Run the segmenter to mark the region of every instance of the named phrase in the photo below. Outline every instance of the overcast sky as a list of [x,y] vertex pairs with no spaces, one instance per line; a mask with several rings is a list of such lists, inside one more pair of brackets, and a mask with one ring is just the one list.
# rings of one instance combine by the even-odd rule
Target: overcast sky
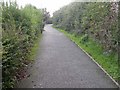
[[[57,10],[65,5],[66,5],[72,2],[74,0],[16,0],[19,6],[23,6],[23,7],[27,4],[31,4],[37,7],[38,8],[47,8],[47,12],[48,10],[52,16],[53,12]],[[3,0],[6,1],[10,1],[8,0]],[[10,0],[13,1],[15,0]]]
[[[52,16],[53,12],[68,4],[74,1],[76,2],[80,2],[91,1],[96,1],[96,0],[20,0],[16,0],[19,6],[23,6],[23,7],[27,4],[31,4],[37,7],[38,8],[47,8],[47,11],[49,11],[51,16]],[[111,0],[114,1],[120,1],[118,0]],[[5,1],[10,1],[8,0],[2,0]],[[103,0],[104,1],[110,1],[108,0]],[[9,0],[12,1],[16,1],[14,0]],[[97,0],[98,1],[102,1],[101,0]]]

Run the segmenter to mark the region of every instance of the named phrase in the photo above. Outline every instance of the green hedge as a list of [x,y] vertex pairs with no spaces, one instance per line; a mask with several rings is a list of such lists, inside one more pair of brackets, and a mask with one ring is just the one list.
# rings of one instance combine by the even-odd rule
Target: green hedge
[[19,69],[25,66],[26,66],[26,64],[30,62],[28,59],[31,49],[34,45],[34,42],[38,37],[39,36],[42,29],[42,22],[43,18],[42,11],[31,5],[28,5],[23,8],[19,9],[17,4],[15,3],[17,2],[12,2],[8,3],[2,2],[2,43],[3,47],[2,56],[2,75],[3,73],[2,82],[2,88],[13,88],[17,79],[17,71],[19,71]]

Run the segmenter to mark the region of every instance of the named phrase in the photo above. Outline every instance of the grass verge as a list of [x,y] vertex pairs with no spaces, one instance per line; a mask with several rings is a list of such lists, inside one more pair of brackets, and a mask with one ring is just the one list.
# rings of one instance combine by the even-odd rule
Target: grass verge
[[75,36],[75,34],[71,34],[67,32],[64,30],[57,28],[56,29],[62,32],[73,41],[77,43],[76,44],[86,51],[89,55],[93,57],[95,60],[97,62],[105,69],[110,76],[113,76],[111,77],[117,81],[118,79],[119,76],[120,78],[118,71],[119,70],[118,67],[118,58],[117,54],[112,54],[112,53],[107,55],[103,54],[103,50],[101,46],[101,45],[98,44],[91,39],[87,40],[89,41],[83,44],[82,42],[81,44],[82,37],[80,36]]
[[42,34],[39,34],[39,35],[35,41],[34,40],[34,44],[30,51],[30,54],[26,57],[28,57],[28,60],[33,61],[34,61],[35,58],[39,47],[39,44]]

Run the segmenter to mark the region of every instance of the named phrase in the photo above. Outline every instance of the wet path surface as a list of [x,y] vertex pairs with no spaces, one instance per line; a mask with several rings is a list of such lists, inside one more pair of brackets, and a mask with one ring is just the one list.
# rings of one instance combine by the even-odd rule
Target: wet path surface
[[105,74],[92,60],[78,47],[62,33],[51,27],[53,26],[50,25],[46,25],[45,30],[43,33],[42,39],[40,41],[40,48],[39,48],[37,57],[33,65],[28,67],[28,69],[27,73],[31,75],[30,76],[21,80],[17,86],[19,88],[113,88],[117,87],[111,80],[108,76],[105,75]]

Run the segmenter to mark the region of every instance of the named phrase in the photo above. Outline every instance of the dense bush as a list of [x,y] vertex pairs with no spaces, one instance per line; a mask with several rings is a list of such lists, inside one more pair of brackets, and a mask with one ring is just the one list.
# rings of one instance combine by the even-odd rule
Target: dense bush
[[74,2],[70,4],[66,6],[65,6],[59,10],[54,13],[52,19],[53,19],[53,23],[55,27],[66,30],[65,33],[65,35],[67,31],[67,35],[85,50],[94,58],[95,58],[98,63],[116,80],[119,78],[120,78],[120,75],[118,71],[119,67],[118,66],[118,56],[117,52],[119,52],[118,47],[118,29],[118,21],[120,20],[118,14],[118,3],[116,2],[79,2]]
[[17,2],[12,2],[8,3],[2,2],[2,43],[3,47],[2,56],[2,75],[3,73],[2,81],[3,85],[1,86],[4,88],[10,88],[14,87],[14,85],[17,79],[17,71],[22,67],[26,66],[26,65],[28,62],[28,55],[29,57],[31,46],[32,48],[34,44],[34,40],[39,36],[41,31],[43,27],[42,28],[43,16],[42,11],[31,5],[28,5],[23,8],[19,9],[17,4],[15,3]]
[[117,28],[118,24],[117,22],[118,8],[117,10],[118,4],[114,2],[84,2],[82,3],[74,2],[70,4],[66,6],[65,6],[59,10],[54,13],[53,16],[53,24],[57,26],[55,27],[59,27],[69,32],[76,33],[76,35],[83,35],[88,34],[88,36],[92,38],[95,41],[101,44],[102,45],[105,52],[116,52],[117,50],[117,34],[118,30]]

